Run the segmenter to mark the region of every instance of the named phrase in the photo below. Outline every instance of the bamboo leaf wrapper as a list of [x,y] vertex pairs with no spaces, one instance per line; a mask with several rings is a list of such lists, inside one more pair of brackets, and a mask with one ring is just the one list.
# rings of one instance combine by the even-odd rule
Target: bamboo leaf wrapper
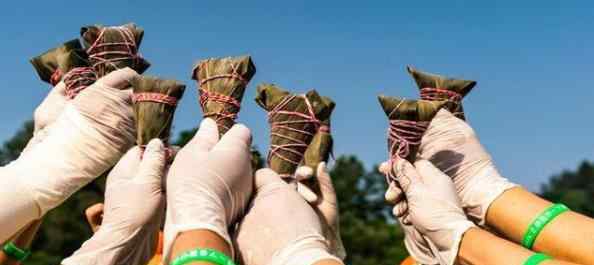
[[87,55],[83,49],[78,39],[73,39],[45,52],[42,54],[31,59],[30,61],[42,81],[49,83],[54,86],[61,81],[65,74],[74,68],[88,66]]
[[456,105],[449,108],[452,113],[461,119],[465,119],[462,103],[462,99],[469,93],[476,84],[477,81],[450,78],[445,76],[424,72],[416,69],[408,65],[407,70],[415,81],[420,91],[422,100],[445,100]]
[[241,106],[242,99],[247,85],[256,72],[255,66],[250,56],[242,56],[239,57],[213,58],[201,61],[195,66],[192,72],[192,78],[198,81],[200,97],[200,104],[203,111],[204,118],[210,118],[214,119],[217,125],[220,136],[226,133],[234,124]]
[[275,85],[269,84],[263,84],[258,87],[257,91],[256,102],[263,108],[268,111],[269,122],[271,126],[271,139],[268,157],[268,164],[270,168],[276,172],[282,177],[291,177],[302,160],[305,152],[308,146],[311,142],[320,125],[320,120],[327,120],[330,114],[331,109],[324,101],[320,95],[314,90],[308,92],[304,95],[300,95],[292,94]]
[[149,141],[155,138],[161,139],[165,144],[169,144],[170,132],[175,110],[178,102],[182,97],[186,86],[176,81],[147,76],[139,76],[134,78],[130,82],[133,88],[133,105],[135,116],[137,132],[137,144],[142,147],[147,145]]
[[98,76],[101,77],[115,70],[130,67],[141,75],[151,64],[139,55],[139,48],[143,38],[144,30],[132,23],[120,26],[115,26],[107,27],[99,25],[95,25],[82,27],[80,33],[85,45],[90,64],[95,70]]

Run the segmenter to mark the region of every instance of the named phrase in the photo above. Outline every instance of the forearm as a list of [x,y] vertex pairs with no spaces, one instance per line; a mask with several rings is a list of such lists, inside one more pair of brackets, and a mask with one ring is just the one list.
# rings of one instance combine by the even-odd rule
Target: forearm
[[[21,249],[29,249],[34,238],[36,233],[41,225],[41,220],[36,220],[28,225],[17,235],[12,239],[8,241],[13,243],[17,247]],[[0,251],[0,265],[16,265],[20,264],[20,262],[9,257],[2,251]]]
[[[573,212],[566,212],[558,216],[545,226],[536,239],[532,250],[542,252],[554,257],[579,263],[588,264],[594,264],[594,220]],[[528,227],[533,222],[535,218],[553,204],[521,188],[514,188],[506,192],[494,201],[487,213],[487,225],[498,233],[515,242],[521,243]]]
[[[204,249],[212,249],[223,253],[231,258],[231,251],[230,247],[225,240],[215,233],[211,231],[207,230],[200,229],[198,230],[193,230],[184,232],[178,235],[174,242],[172,250],[171,261],[172,261],[177,257],[188,251],[191,251],[199,248]],[[213,265],[208,262],[194,262],[188,264],[195,265]]]
[[[516,264],[520,265],[525,263],[535,253],[511,242],[507,241],[479,228],[471,228],[464,234],[458,255],[457,264],[466,265],[491,265],[508,264],[512,265]],[[555,260],[548,260],[540,264],[545,265],[567,265],[576,264]]]

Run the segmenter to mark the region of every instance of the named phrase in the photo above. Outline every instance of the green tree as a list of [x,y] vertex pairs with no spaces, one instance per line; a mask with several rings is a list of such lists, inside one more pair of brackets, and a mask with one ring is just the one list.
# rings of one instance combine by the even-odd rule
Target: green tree
[[594,204],[592,203],[594,200],[594,164],[584,160],[575,171],[564,171],[560,174],[554,176],[545,184],[541,187],[541,195],[550,201],[563,203],[573,210],[594,218]]
[[374,265],[392,265],[406,257],[407,253],[402,240],[404,236],[402,231],[390,214],[390,207],[384,201],[384,193],[386,186],[384,176],[376,170],[366,171],[362,162],[354,156],[341,156],[335,161],[334,166],[330,172],[334,183],[338,198],[340,214],[340,225],[343,242],[347,250],[347,264]]

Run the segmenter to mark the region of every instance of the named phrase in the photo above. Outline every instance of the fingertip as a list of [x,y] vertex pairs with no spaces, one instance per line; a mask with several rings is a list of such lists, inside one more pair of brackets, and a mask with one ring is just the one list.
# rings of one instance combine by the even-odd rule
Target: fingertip
[[388,162],[382,162],[378,168],[378,171],[383,174],[386,175],[388,175],[389,174],[391,169],[390,168],[390,163]]
[[263,169],[256,170],[254,179],[255,185],[256,190],[260,189],[269,183],[278,181],[282,182],[282,181],[276,172],[269,168],[263,168]]
[[248,127],[242,124],[235,124],[228,132],[224,134],[219,142],[216,147],[226,147],[224,148],[233,147],[240,147],[244,149],[249,149],[251,145],[252,138],[251,131]]
[[318,197],[310,188],[305,185],[301,183],[297,183],[297,190],[298,192],[308,203],[313,204],[317,202],[318,198]]
[[314,172],[312,168],[308,166],[302,166],[298,168],[295,173],[295,178],[299,181],[309,179],[314,175]]

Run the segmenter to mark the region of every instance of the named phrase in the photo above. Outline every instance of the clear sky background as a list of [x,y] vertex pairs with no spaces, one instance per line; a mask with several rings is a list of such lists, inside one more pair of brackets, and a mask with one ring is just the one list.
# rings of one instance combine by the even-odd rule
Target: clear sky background
[[141,53],[154,64],[147,73],[184,81],[189,85],[175,118],[175,132],[196,126],[201,118],[195,83],[190,80],[190,70],[197,60],[212,57],[252,54],[258,70],[246,93],[240,120],[252,128],[256,144],[263,150],[268,147],[268,126],[265,113],[253,101],[256,85],[262,82],[272,82],[297,92],[315,88],[322,94],[332,97],[338,103],[333,118],[337,155],[356,154],[369,167],[387,158],[385,133],[387,121],[375,97],[380,94],[417,98],[417,88],[404,69],[407,64],[429,71],[478,81],[478,85],[464,101],[467,117],[505,176],[535,191],[550,175],[575,168],[581,160],[594,158],[593,88],[594,36],[594,2],[589,1],[347,1],[155,1],[7,1],[0,10],[0,74],[2,82],[0,141],[8,139],[27,120],[48,91],[48,86],[38,79],[28,59],[66,40],[76,38],[82,25],[99,23],[107,25],[135,22],[146,29]]

